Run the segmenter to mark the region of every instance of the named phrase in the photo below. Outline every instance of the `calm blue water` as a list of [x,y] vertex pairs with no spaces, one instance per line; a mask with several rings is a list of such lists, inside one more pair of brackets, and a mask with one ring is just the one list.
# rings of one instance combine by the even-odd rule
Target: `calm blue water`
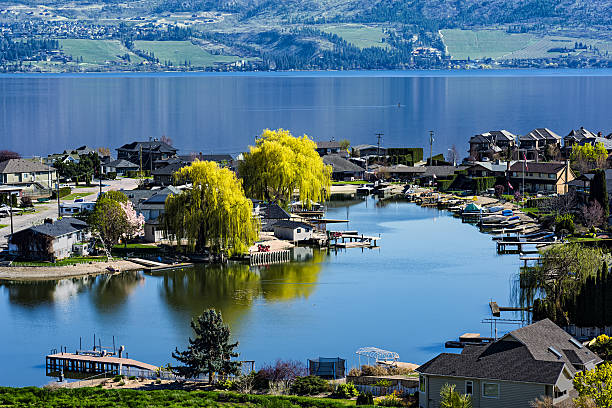
[[256,269],[242,265],[229,268],[202,268],[151,275],[132,273],[115,276],[42,283],[20,283],[0,285],[0,361],[8,367],[20,366],[18,370],[0,370],[0,385],[39,385],[50,381],[44,375],[44,354],[65,344],[69,350],[78,348],[80,335],[85,346],[91,347],[93,332],[100,336],[104,345],[112,345],[112,335],[116,336],[118,344],[125,344],[130,357],[155,364],[171,363],[171,352],[176,345],[183,348],[190,333],[189,321],[210,306],[220,309],[239,343],[240,358],[256,360],[256,366],[282,358],[303,360],[319,356],[347,358],[349,365],[358,365],[354,353],[359,347],[374,346],[398,352],[402,361],[422,363],[443,351],[443,343],[467,331],[490,335],[489,328],[480,321],[489,315],[488,303],[492,298],[502,304],[510,304],[512,282],[519,269],[518,256],[497,256],[492,238],[444,212],[396,202],[380,208],[371,201],[339,204],[329,210],[329,218],[350,218],[349,228],[368,234],[382,234],[379,250],[354,249],[329,255],[318,253],[308,262]]
[[15,150],[26,156],[44,155],[80,145],[109,147],[113,151],[125,142],[167,135],[182,152],[227,153],[236,154],[244,150],[264,128],[286,128],[297,134],[307,134],[316,140],[349,139],[354,144],[375,143],[375,133],[384,132],[383,145],[423,147],[429,144],[428,130],[436,131],[434,151],[444,154],[452,144],[461,152],[467,152],[469,136],[486,130],[503,128],[522,135],[536,127],[548,127],[563,135],[580,125],[595,131],[612,132],[611,100],[612,86],[612,70],[502,70],[498,71],[320,72],[221,74],[103,74],[81,75],[0,75],[0,147]]

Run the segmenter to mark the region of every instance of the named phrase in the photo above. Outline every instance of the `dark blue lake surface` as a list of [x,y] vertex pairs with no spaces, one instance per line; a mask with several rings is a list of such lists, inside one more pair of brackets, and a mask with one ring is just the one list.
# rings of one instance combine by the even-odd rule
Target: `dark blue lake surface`
[[65,344],[69,350],[78,348],[81,335],[85,346],[91,347],[93,332],[101,336],[103,345],[112,345],[112,335],[116,336],[118,344],[125,344],[131,358],[159,365],[171,362],[171,352],[175,346],[183,347],[190,333],[189,321],[208,307],[220,308],[240,343],[241,358],[255,360],[257,365],[283,358],[304,360],[319,356],[347,358],[349,366],[358,365],[354,352],[361,346],[374,346],[398,352],[402,361],[422,363],[442,351],[444,342],[466,332],[480,332],[488,337],[490,328],[480,321],[490,315],[488,303],[492,298],[502,304],[510,304],[512,282],[519,269],[518,256],[497,256],[491,236],[482,234],[476,228],[437,210],[423,208],[407,203],[392,203],[380,208],[372,201],[335,204],[328,212],[330,218],[350,218],[348,228],[368,234],[382,234],[379,250],[354,249],[334,254],[315,253],[310,261],[257,269],[241,265],[224,268],[201,268],[147,275],[136,273],[52,282],[0,284],[0,360],[3,366],[17,369],[0,370],[0,385],[39,385],[50,381],[44,374],[44,354]]
[[349,139],[353,144],[374,143],[376,132],[384,132],[383,145],[423,147],[429,143],[428,130],[436,131],[434,150],[444,154],[452,144],[461,152],[467,152],[469,136],[489,130],[503,128],[522,135],[536,127],[548,127],[562,135],[581,126],[597,131],[612,132],[612,70],[500,70],[493,71],[351,72],[316,72],[217,74],[106,74],[79,75],[0,75],[0,147],[15,150],[25,155],[44,155],[80,145],[109,147],[112,151],[124,143],[143,138],[169,136],[182,152],[238,153],[244,150],[264,128],[286,128],[297,134],[307,134],[316,140]]

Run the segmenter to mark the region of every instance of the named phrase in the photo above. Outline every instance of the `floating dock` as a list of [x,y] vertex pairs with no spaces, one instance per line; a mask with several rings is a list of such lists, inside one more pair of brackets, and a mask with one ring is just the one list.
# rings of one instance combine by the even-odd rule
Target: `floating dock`
[[90,353],[81,354],[77,351],[76,353],[57,353],[46,355],[46,375],[55,377],[69,373],[74,374],[69,377],[75,377],[105,373],[112,375],[118,375],[122,373],[124,369],[129,370],[133,369],[137,370],[156,371],[160,367],[127,358],[109,356],[97,355]]

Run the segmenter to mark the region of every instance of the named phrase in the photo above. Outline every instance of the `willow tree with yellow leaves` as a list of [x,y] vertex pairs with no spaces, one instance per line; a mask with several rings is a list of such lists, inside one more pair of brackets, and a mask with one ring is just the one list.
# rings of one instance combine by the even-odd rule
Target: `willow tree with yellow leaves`
[[301,202],[309,207],[311,201],[320,202],[328,198],[330,192],[332,168],[326,165],[316,151],[316,144],[305,135],[296,138],[287,130],[282,129],[274,130],[266,129],[244,157],[239,168],[239,173],[244,182],[245,191],[249,197],[264,200],[278,202],[285,205],[291,201],[293,195],[297,193]]
[[193,187],[175,195],[171,195],[166,199],[163,221],[164,228],[168,234],[175,236],[178,244],[186,241],[188,249],[199,252],[209,249],[212,253],[231,255],[245,253],[258,237],[258,223],[252,216],[252,202],[246,197],[240,180],[229,169],[221,168],[213,162],[195,160],[190,166],[184,167],[173,175],[176,182],[191,182]]

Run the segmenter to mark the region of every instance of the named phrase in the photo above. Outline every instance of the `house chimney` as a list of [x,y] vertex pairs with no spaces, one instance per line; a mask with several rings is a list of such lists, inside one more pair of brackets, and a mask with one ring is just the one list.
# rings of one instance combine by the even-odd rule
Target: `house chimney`
[[600,130],[597,134],[598,137],[602,137],[602,133]]

